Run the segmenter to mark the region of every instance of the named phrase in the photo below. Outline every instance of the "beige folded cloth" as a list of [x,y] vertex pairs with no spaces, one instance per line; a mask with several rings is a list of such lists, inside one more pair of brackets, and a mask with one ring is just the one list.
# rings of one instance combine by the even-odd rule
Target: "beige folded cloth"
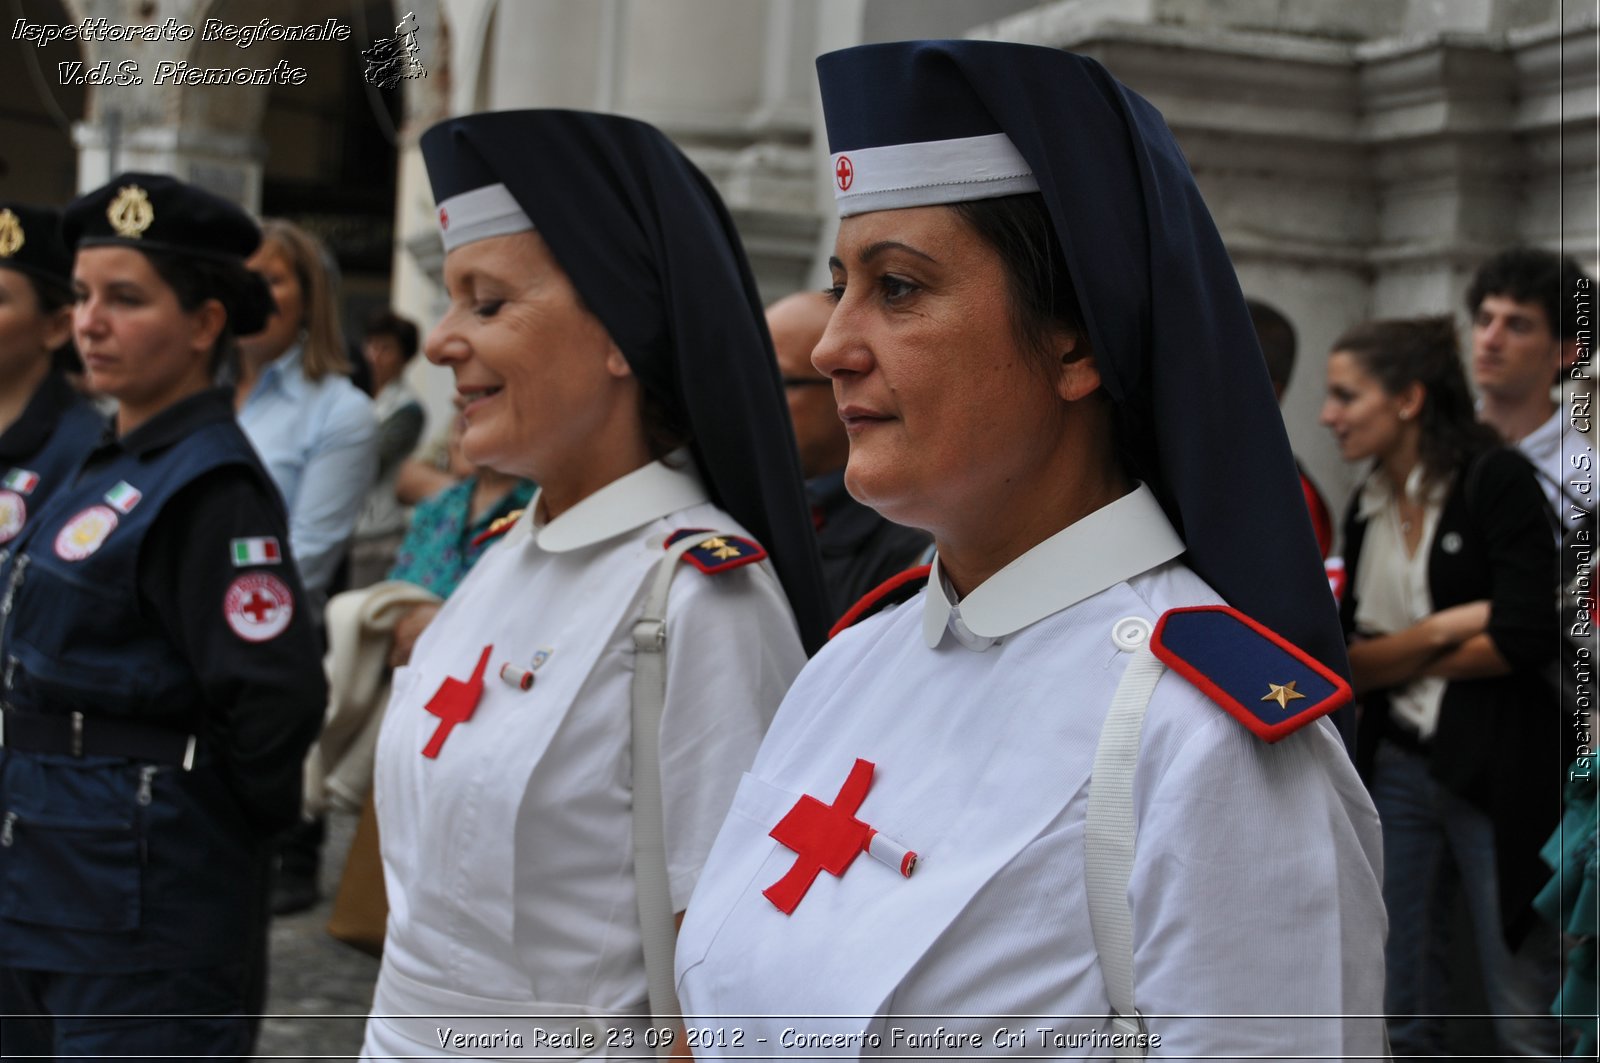
[[304,809],[307,816],[316,816],[332,806],[351,812],[359,811],[371,784],[377,735],[390,693],[389,655],[395,623],[414,605],[441,602],[438,596],[415,584],[392,580],[337,595],[329,601],[326,612],[327,652],[324,663],[330,694],[323,730],[307,756],[304,771]]

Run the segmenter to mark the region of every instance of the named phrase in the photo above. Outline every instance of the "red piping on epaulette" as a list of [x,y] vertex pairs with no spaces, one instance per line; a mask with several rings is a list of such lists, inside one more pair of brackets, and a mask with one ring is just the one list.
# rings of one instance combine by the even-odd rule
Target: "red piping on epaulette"
[[[704,543],[688,549],[682,556],[682,561],[709,575],[714,575],[765,560],[770,556],[761,544],[751,539],[722,533],[715,533],[717,538],[724,540],[728,544],[744,548],[734,557],[708,562],[700,557],[698,551],[706,548]],[[712,533],[712,528],[678,529],[669,535],[663,545],[664,550],[689,535]]]
[[827,633],[830,639],[875,612],[882,600],[909,583],[926,580],[931,572],[931,565],[923,564],[896,574],[868,592],[846,611]]
[[524,510],[516,510],[496,520],[484,531],[472,539],[470,543],[470,547],[476,547],[507,533],[516,523],[522,514]]
[[[1170,609],[1159,618],[1150,638],[1151,649],[1157,658],[1186,679],[1264,741],[1274,743],[1319,718],[1349,703],[1354,696],[1348,683],[1334,671],[1283,637],[1230,605],[1185,607]],[[1274,725],[1265,724],[1256,715],[1219,687],[1186,660],[1169,650],[1162,642],[1162,634],[1168,617],[1175,613],[1218,612],[1230,615],[1307,665],[1335,688],[1332,694],[1298,714]]]

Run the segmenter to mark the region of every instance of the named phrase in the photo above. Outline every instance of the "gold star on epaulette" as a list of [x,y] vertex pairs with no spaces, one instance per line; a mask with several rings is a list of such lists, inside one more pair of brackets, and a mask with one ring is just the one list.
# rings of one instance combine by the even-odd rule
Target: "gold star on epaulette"
[[1282,709],[1286,709],[1288,700],[1301,699],[1307,697],[1295,689],[1297,681],[1291,681],[1286,684],[1269,683],[1269,692],[1259,700],[1264,701],[1277,701]]
[[720,537],[713,537],[700,544],[702,548],[710,552],[716,560],[723,561],[742,556],[742,552],[735,546]]

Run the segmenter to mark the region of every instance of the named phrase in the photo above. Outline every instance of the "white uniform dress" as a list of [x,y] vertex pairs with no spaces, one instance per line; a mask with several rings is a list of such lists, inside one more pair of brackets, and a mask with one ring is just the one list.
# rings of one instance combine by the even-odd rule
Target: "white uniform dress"
[[[398,670],[378,745],[376,799],[390,912],[383,962],[363,1051],[367,1058],[429,1055],[489,1058],[582,1055],[586,1036],[599,1042],[587,1055],[650,1056],[640,1036],[648,1009],[631,846],[631,628],[667,535],[685,527],[748,534],[710,502],[696,474],[655,462],[608,485],[547,524],[534,520],[538,500],[481,559],[418,641],[410,667]],[[668,874],[674,910],[683,910],[740,777],[804,655],[786,598],[767,561],[707,576],[687,565],[673,584],[668,608],[667,693],[662,719],[661,752]],[[491,646],[475,713],[450,731],[435,760],[421,755],[441,721],[425,707],[446,678],[468,681],[486,646]],[[541,657],[532,688],[522,691],[499,677],[503,664],[530,671]]]
[[[1107,706],[1140,638],[1167,608],[1219,602],[1208,586],[1174,558],[1184,549],[1153,496],[1142,487],[1043,542],[954,605],[936,569],[924,595],[835,637],[798,678],[736,795],[678,939],[679,990],[696,1055],[1108,1056],[1108,1003],[1085,903],[1083,838],[1087,783]],[[1269,746],[1173,671],[1165,673],[1149,703],[1134,783],[1137,847],[1129,889],[1134,929],[1136,1006],[1148,1019],[1152,1057],[1256,1058],[1281,1054],[1376,1055],[1382,1051],[1383,915],[1378,818],[1333,728],[1324,719]],[[858,819],[921,857],[910,877],[863,854],[839,878],[823,870],[790,916],[762,895],[794,865],[797,854],[768,835],[803,794],[831,804],[858,757],[876,765]],[[1210,1018],[1206,1015],[1328,1015],[1313,1019]]]

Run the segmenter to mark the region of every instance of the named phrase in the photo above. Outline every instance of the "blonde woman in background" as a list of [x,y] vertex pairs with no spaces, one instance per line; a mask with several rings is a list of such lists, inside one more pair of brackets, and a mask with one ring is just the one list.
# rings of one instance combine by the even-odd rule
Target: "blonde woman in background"
[[328,252],[313,236],[289,222],[267,218],[263,223],[263,243],[247,264],[267,280],[278,308],[261,332],[242,338],[234,400],[240,423],[284,497],[290,516],[290,538],[308,594],[317,602],[325,597],[349,543],[366,494],[377,475],[377,422],[370,401],[351,381]]

